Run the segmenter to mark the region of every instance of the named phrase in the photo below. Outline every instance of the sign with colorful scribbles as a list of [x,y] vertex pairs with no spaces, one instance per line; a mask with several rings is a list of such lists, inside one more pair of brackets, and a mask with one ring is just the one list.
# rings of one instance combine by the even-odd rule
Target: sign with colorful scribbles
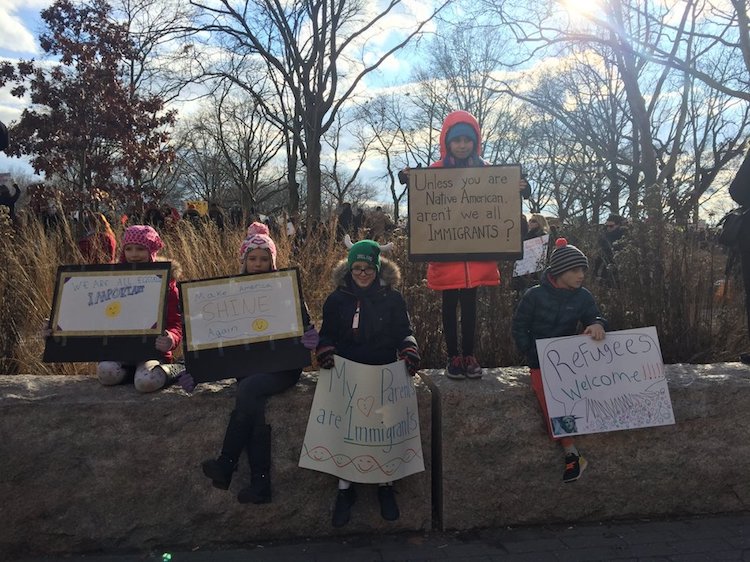
[[658,338],[655,326],[608,333],[603,341],[596,341],[585,335],[536,340],[551,429],[555,436],[565,436],[675,424]]
[[464,168],[417,168],[409,170],[408,205],[409,241],[409,258],[414,261],[455,261],[517,259],[522,256],[521,223],[521,198],[519,188],[521,177],[521,167],[517,165]]
[[275,372],[293,369],[301,369],[311,364],[311,352],[302,345],[301,340],[305,328],[302,310],[304,305],[299,273],[295,267],[262,274],[235,276],[184,282],[179,284],[184,326],[183,350],[186,367],[197,383],[244,376],[261,372]]
[[328,473],[353,482],[368,483],[385,483],[424,471],[416,391],[402,360],[386,365],[363,365],[335,355],[335,368],[320,370],[299,462],[300,467]]
[[51,336],[46,339],[44,361],[142,360],[161,356],[155,349],[155,339],[164,331],[167,290],[170,278],[170,264],[166,262],[142,264],[61,265],[58,269],[50,321]]
[[532,238],[523,242],[523,258],[515,262],[512,275],[514,277],[535,273],[541,271],[545,266],[548,245],[549,235],[542,235],[544,236]]
[[304,329],[301,312],[299,282],[296,268],[261,274],[238,276],[182,283],[180,285],[183,307],[186,349],[191,351],[302,336]]

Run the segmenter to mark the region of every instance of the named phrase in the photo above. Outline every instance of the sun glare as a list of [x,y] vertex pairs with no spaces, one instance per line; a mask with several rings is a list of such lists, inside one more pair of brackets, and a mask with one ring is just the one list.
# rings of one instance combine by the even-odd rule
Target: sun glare
[[598,13],[601,8],[601,0],[561,0],[561,4],[571,17],[572,18],[579,16],[592,16]]

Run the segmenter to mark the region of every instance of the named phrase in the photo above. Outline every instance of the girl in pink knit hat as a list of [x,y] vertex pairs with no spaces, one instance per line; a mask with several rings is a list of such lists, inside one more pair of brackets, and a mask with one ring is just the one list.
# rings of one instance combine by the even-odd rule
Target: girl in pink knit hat
[[[240,503],[262,504],[271,502],[271,426],[265,422],[265,405],[268,397],[283,392],[297,383],[301,374],[300,368],[283,371],[251,374],[237,379],[237,389],[234,409],[230,415],[220,454],[217,458],[208,459],[202,463],[203,474],[211,480],[214,487],[225,490],[229,489],[233,475],[237,468],[242,450],[247,451],[251,473],[250,484],[239,491],[237,498]],[[251,275],[277,271],[277,249],[266,225],[255,221],[248,228],[247,235],[240,248],[240,275]],[[319,339],[317,331],[310,321],[306,306],[303,305],[303,321],[306,328],[301,341],[306,348],[312,350],[316,349]],[[180,376],[179,383],[189,393],[194,387],[193,378],[186,373]]]
[[[97,366],[97,376],[101,384],[108,386],[122,384],[132,379],[137,390],[144,393],[157,391],[165,386],[170,380],[170,365],[173,359],[172,351],[180,345],[182,338],[181,314],[179,310],[179,298],[175,277],[179,276],[179,266],[174,260],[170,260],[172,273],[167,294],[167,311],[166,326],[163,334],[156,338],[155,348],[164,355],[161,360],[150,360],[135,364],[129,364],[111,361],[100,362]],[[119,259],[119,263],[146,263],[158,261],[157,254],[163,246],[160,236],[151,226],[135,225],[126,229],[122,239],[122,248]]]

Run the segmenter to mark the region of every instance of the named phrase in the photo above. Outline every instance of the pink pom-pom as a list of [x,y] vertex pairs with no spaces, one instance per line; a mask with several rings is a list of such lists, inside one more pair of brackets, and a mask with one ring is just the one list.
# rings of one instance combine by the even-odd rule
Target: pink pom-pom
[[561,248],[567,246],[568,243],[566,239],[561,237],[556,240],[555,243],[556,248]]
[[258,234],[269,236],[270,231],[266,225],[262,223],[258,222],[254,222],[247,228],[247,236],[249,237]]

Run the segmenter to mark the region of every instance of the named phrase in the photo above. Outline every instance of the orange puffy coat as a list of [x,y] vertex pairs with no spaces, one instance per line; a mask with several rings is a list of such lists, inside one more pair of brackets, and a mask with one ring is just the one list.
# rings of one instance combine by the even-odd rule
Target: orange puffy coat
[[[496,262],[488,261],[464,261],[460,262],[429,262],[427,273],[428,287],[435,290],[441,290],[471,288],[482,286],[495,286],[500,284],[500,275]],[[470,113],[461,110],[452,112],[447,116],[442,126],[440,137],[440,147],[441,159],[429,167],[444,167],[452,165],[446,141],[446,136],[450,128],[459,123],[465,123],[470,125],[476,133],[477,139],[481,139],[479,123]],[[475,143],[477,165],[486,165],[479,155],[481,154],[481,140]]]

